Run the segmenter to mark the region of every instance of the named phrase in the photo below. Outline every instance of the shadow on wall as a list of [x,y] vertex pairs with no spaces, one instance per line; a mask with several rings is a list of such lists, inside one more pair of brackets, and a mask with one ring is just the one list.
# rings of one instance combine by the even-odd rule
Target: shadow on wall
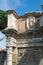
[[[21,48],[17,49],[19,50],[19,54],[17,55],[19,55],[18,60],[18,64],[16,65],[43,65],[43,46],[41,47],[31,47],[27,48],[29,47],[25,48]],[[0,51],[0,65],[6,65],[6,60],[7,56],[5,55],[7,55],[6,51]],[[15,65],[15,64],[14,63],[14,65]]]
[[7,53],[7,52],[2,50],[1,52],[0,50],[0,65],[6,65],[6,61],[7,55],[6,57]]
[[25,53],[23,54],[21,51],[19,58],[18,59],[18,63],[19,61],[18,65],[43,65],[43,47],[30,47],[32,48],[27,48]]

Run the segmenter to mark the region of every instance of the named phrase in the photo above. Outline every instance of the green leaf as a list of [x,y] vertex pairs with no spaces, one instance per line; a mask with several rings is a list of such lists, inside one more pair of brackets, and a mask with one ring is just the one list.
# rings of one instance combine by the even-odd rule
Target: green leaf
[[7,17],[7,12],[2,10],[0,10],[0,30],[4,29],[7,25],[7,19],[8,15]]

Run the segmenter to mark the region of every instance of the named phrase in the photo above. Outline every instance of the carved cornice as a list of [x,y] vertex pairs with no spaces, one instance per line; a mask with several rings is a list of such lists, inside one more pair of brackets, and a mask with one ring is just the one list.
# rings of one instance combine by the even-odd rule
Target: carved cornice
[[19,17],[15,10],[8,10],[6,11],[8,14],[12,14],[13,12],[13,14],[16,18],[20,18]]
[[10,10],[6,11],[8,14],[14,13],[12,14],[17,18],[24,18],[29,16],[33,16],[38,17],[43,15],[43,12],[28,12],[21,16],[18,15],[15,10]]
[[15,29],[11,28],[6,27],[8,28],[6,28],[0,31],[7,36],[11,36],[12,38],[13,35],[17,35],[18,33]]
[[[5,29],[1,31],[1,32],[7,36],[13,37],[17,39],[19,38],[20,39],[27,38],[31,37],[30,38],[36,37],[35,35],[36,33],[38,38],[39,37],[41,36],[41,33],[40,35],[41,31],[42,30],[37,29],[33,30],[28,30],[24,32],[21,33],[16,30],[12,28],[5,28]],[[39,34],[40,34],[39,36],[38,34]],[[33,36],[33,34],[34,34],[34,35]],[[31,35],[31,36],[30,37],[30,35]],[[42,37],[43,37],[43,36],[42,36]]]

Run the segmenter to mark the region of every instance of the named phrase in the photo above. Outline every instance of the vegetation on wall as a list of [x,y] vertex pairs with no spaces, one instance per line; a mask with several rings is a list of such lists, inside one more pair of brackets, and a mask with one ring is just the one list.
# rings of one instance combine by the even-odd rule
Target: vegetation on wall
[[7,25],[7,12],[2,10],[0,10],[0,30],[4,29]]

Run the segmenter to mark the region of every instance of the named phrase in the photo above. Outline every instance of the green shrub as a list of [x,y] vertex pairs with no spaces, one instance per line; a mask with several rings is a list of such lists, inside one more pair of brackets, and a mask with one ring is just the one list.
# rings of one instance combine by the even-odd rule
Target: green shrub
[[5,29],[3,28],[7,27],[7,12],[3,11],[4,10],[0,10],[0,30]]

